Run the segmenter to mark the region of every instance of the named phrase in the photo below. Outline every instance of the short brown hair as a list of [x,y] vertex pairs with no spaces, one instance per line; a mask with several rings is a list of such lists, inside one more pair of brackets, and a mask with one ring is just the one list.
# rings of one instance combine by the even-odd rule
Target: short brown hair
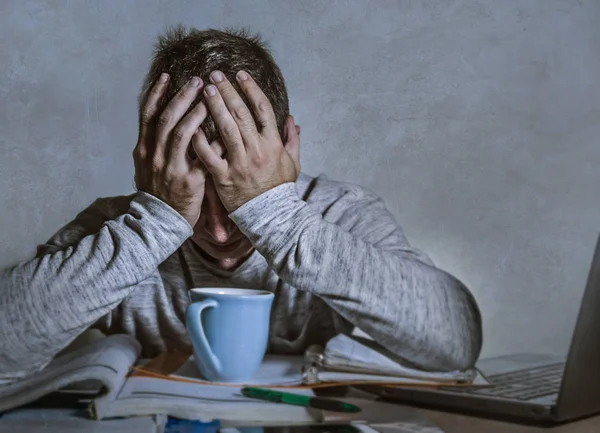
[[[251,34],[249,30],[244,28],[229,28],[222,31],[214,29],[200,30],[193,28],[187,29],[181,25],[165,29],[164,33],[159,35],[150,69],[145,78],[138,101],[140,109],[150,88],[162,72],[170,73],[169,87],[164,98],[159,107],[161,111],[182,86],[193,76],[199,76],[205,83],[209,83],[209,73],[216,69],[222,71],[252,112],[251,106],[234,77],[241,68],[248,71],[271,102],[277,121],[279,132],[282,139],[286,117],[289,113],[289,105],[287,92],[283,76],[272,56],[266,42],[262,41],[259,34]],[[201,126],[210,142],[221,136],[210,114]],[[203,98],[199,97],[197,103]]]

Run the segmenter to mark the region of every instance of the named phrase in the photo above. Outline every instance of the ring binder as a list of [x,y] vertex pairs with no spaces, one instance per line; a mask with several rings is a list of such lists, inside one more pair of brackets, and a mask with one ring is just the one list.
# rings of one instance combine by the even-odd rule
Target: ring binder
[[304,384],[316,384],[320,383],[319,374],[323,369],[323,356],[324,348],[318,345],[309,346],[304,355],[302,366],[302,380]]
[[462,386],[466,385],[481,386],[490,385],[475,368],[463,371],[428,371],[419,369],[403,363],[401,359],[370,339],[354,335],[339,334],[327,342],[326,346],[316,345],[309,346],[301,359],[301,382],[307,386],[322,386],[333,383],[343,384],[372,383],[391,386],[405,385],[442,386]]

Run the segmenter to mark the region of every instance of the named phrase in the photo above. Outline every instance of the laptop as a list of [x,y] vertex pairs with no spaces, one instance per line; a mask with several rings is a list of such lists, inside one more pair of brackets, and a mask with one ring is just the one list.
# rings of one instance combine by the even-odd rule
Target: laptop
[[600,414],[600,235],[597,242],[585,290],[566,359],[534,354],[515,354],[482,360],[476,366],[494,386],[483,388],[479,387],[401,388],[368,387],[368,391],[372,392],[387,400],[450,411],[526,424],[547,425],[556,425]]

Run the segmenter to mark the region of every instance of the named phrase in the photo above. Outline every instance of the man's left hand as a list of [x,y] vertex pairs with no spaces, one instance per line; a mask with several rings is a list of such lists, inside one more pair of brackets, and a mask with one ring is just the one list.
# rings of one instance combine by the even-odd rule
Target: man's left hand
[[[211,78],[212,85],[206,86],[204,90],[204,100],[211,113],[220,134],[227,154],[223,157],[215,152],[205,139],[196,149],[200,158],[212,176],[218,194],[225,208],[231,213],[249,200],[283,183],[295,181],[300,173],[299,154],[299,130],[291,116],[286,119],[284,145],[279,134],[275,115],[271,103],[250,75],[244,71],[239,71],[236,78],[241,88],[247,97],[260,127],[260,132],[249,109],[226,77],[220,71],[213,71]],[[214,90],[214,95],[210,94],[210,89]]]

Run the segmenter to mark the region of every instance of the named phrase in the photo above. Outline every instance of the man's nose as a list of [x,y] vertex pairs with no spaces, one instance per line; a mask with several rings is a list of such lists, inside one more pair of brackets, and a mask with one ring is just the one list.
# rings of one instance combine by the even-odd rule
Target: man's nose
[[232,220],[228,217],[228,213],[224,207],[216,197],[211,197],[209,196],[205,198],[201,216],[203,220],[203,225],[205,230],[214,241],[218,243],[225,243],[235,230],[235,226]]
[[215,242],[220,243],[225,243],[229,238],[234,230],[233,223],[227,216],[228,215],[223,216],[223,215],[211,213],[205,216],[204,227],[206,231]]

